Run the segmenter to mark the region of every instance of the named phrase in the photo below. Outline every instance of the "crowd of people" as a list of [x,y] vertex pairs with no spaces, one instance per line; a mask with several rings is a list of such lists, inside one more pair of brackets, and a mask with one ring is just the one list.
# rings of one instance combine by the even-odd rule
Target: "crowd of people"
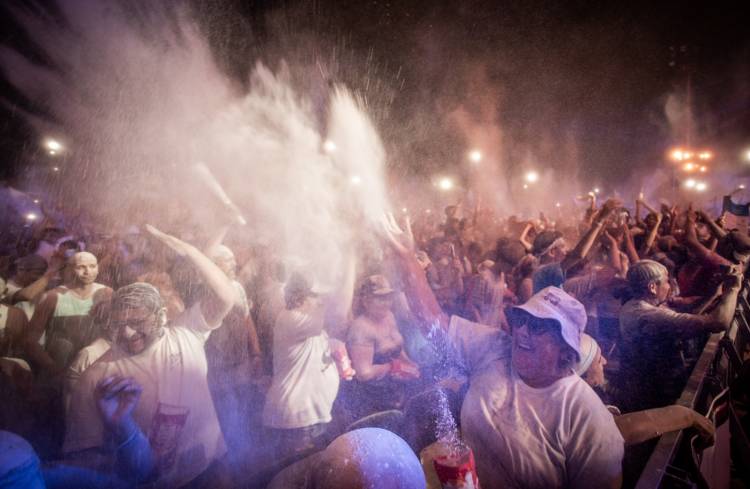
[[0,487],[183,487],[416,488],[427,484],[418,455],[437,443],[471,448],[482,488],[618,487],[633,484],[654,440],[669,430],[694,429],[710,444],[714,426],[700,414],[675,404],[709,334],[726,330],[733,317],[750,248],[746,230],[729,229],[724,220],[690,206],[653,208],[639,198],[632,207],[612,198],[598,206],[593,193],[582,212],[526,220],[460,204],[398,221],[388,213],[373,234],[378,252],[351,250],[336,286],[323,289],[305,268],[286,263],[273,247],[245,243],[228,224],[211,236],[186,238],[177,226],[168,233],[148,225],[117,233],[43,221],[31,229],[3,233],[0,263],[0,397]]

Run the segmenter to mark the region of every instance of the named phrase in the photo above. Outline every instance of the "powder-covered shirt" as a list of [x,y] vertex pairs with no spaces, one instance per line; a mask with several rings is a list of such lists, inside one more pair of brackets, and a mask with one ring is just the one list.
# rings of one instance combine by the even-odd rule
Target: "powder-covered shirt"
[[325,308],[318,306],[310,312],[299,310],[284,310],[279,314],[274,328],[273,349],[273,377],[272,384],[267,394],[263,414],[263,425],[273,428],[289,429],[306,427],[331,421],[331,410],[339,388],[339,374],[330,354],[329,338],[324,328]]
[[622,473],[621,465],[624,451],[624,441],[611,415],[593,390],[579,376],[569,375],[544,388],[533,388],[523,382],[511,367],[511,338],[501,331],[454,316],[450,322],[449,337],[459,358],[470,375],[470,386],[461,410],[462,437],[474,452],[479,480],[483,489],[502,488],[534,489],[603,487]]
[[225,454],[226,449],[207,382],[207,366],[204,345],[211,330],[200,309],[200,304],[196,303],[164,331],[164,335],[140,354],[107,361],[103,358],[85,371],[71,393],[70,411],[67,417],[67,429],[63,451],[67,453],[105,445],[104,431],[92,393],[98,381],[107,376],[133,377],[143,388],[143,392],[134,413],[134,419],[148,436],[157,460],[159,472],[158,486],[178,487],[187,483],[202,473],[212,462]]

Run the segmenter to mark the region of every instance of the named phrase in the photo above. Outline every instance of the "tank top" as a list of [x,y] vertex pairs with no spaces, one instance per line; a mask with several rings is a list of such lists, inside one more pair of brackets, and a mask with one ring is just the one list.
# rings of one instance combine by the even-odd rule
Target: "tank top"
[[94,304],[94,295],[105,286],[101,284],[94,284],[92,294],[87,299],[82,299],[74,295],[67,287],[61,286],[62,292],[58,294],[55,310],[46,328],[46,349],[55,362],[62,367],[67,366],[75,357],[78,351],[87,346],[97,338],[98,332],[93,319],[89,313]]

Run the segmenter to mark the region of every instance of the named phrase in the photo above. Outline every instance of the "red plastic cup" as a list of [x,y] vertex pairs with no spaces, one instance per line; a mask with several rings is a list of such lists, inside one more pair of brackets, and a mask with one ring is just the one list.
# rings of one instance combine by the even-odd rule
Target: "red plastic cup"
[[443,489],[481,489],[476,471],[475,461],[472,450],[466,446],[462,445],[453,449],[449,455],[440,455],[433,460],[433,466]]
[[344,380],[350,380],[354,377],[355,373],[354,369],[352,367],[351,361],[344,343],[337,342],[332,348],[331,355],[336,365],[340,378]]

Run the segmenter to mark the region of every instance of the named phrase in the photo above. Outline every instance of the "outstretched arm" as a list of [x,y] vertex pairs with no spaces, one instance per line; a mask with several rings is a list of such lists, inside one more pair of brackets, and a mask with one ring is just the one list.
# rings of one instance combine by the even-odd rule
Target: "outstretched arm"
[[414,314],[423,332],[429,332],[433,324],[447,330],[449,323],[449,318],[441,309],[434,294],[427,281],[426,276],[415,257],[414,244],[410,223],[407,216],[404,232],[397,224],[392,214],[387,214],[383,220],[383,235],[393,251],[399,267],[404,287],[404,291],[411,310]]
[[157,239],[180,255],[186,257],[198,271],[201,277],[212,293],[209,297],[201,301],[201,310],[208,325],[213,329],[217,328],[222,325],[222,320],[235,304],[237,292],[231,282],[223,271],[216,266],[213,262],[194,246],[175,237],[162,232],[150,225],[145,225],[148,232]]
[[596,240],[603,227],[606,220],[616,207],[620,207],[620,202],[610,198],[604,205],[594,219],[590,228],[579,241],[575,248],[563,259],[561,266],[564,271],[568,270],[585,258]]
[[684,406],[674,405],[665,407],[634,412],[615,417],[615,422],[623,437],[626,445],[634,445],[662,435],[662,434],[687,428],[693,428],[697,429],[702,438],[712,444],[715,430],[709,419]]

